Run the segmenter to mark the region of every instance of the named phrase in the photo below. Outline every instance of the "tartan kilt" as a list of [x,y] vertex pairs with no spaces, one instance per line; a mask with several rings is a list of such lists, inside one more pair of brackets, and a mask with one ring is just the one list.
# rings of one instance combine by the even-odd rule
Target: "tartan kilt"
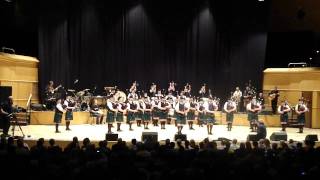
[[68,110],[67,112],[66,110],[65,120],[70,120],[68,121],[73,120],[73,112]]
[[55,112],[54,117],[54,123],[61,123],[62,118],[63,114],[64,113],[61,113]]

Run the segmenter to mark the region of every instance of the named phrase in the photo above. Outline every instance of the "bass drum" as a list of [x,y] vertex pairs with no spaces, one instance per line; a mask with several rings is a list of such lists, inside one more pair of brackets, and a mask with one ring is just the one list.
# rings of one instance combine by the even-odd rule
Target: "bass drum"
[[123,103],[126,102],[126,97],[127,97],[125,93],[122,91],[117,91],[115,95],[113,96],[115,100],[115,101]]

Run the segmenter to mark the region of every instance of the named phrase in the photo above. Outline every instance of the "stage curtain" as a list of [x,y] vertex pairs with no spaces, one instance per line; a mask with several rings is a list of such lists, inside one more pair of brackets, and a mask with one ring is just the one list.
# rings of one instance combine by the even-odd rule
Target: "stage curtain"
[[[39,37],[40,81],[40,94],[43,94],[46,83],[50,80],[67,88],[80,90],[86,88],[95,89],[95,94],[100,94],[103,87],[116,85],[124,91],[129,88],[132,81],[136,80],[139,84],[138,89],[147,90],[152,82],[156,83],[163,89],[168,89],[168,82],[172,80],[177,82],[179,92],[183,87],[186,82],[192,83],[193,94],[197,96],[200,86],[205,82],[212,91],[212,95],[223,99],[227,98],[237,85],[243,88],[245,83],[250,79],[256,87],[260,88],[265,57],[266,39],[266,7],[258,4],[254,1],[243,2],[232,0],[227,2],[221,1],[176,1],[162,0],[128,1],[122,0],[114,2],[102,1],[69,0],[71,1],[59,1],[53,10],[42,12],[39,18]],[[48,7],[57,2],[49,1],[43,6]],[[73,83],[75,79],[80,79],[78,84]]]

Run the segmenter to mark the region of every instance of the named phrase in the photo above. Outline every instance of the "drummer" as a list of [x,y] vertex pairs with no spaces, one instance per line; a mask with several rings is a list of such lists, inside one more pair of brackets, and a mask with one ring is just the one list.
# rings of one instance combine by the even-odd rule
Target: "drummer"
[[96,117],[96,124],[102,124],[103,118],[104,116],[102,111],[97,104],[97,99],[92,99],[90,105],[90,112],[91,116]]

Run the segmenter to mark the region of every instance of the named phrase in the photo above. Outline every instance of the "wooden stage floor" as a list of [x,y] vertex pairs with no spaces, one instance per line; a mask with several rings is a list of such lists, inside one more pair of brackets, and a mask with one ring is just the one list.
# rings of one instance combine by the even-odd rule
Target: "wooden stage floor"
[[[71,141],[74,136],[77,136],[81,141],[87,137],[92,141],[97,141],[104,140],[107,130],[107,124],[98,125],[94,125],[84,124],[82,125],[70,125],[71,131],[66,131],[64,125],[60,125],[59,129],[62,133],[55,133],[55,125],[35,125],[21,126],[25,135],[26,135],[25,140],[33,141],[38,139],[43,138],[47,140],[53,138],[58,141]],[[249,127],[247,126],[234,126],[231,132],[227,131],[226,125],[213,125],[213,135],[208,136],[206,126],[200,127],[197,125],[194,126],[195,130],[190,130],[186,124],[181,132],[187,135],[187,139],[189,140],[193,139],[197,142],[202,141],[203,139],[208,137],[211,141],[222,137],[230,139],[238,139],[238,141],[246,141],[247,136],[250,132]],[[149,126],[150,130],[144,130],[143,127],[136,127],[135,123],[133,126],[134,131],[129,131],[127,123],[121,125],[122,132],[116,132],[116,128],[112,128],[113,133],[118,133],[119,137],[126,141],[130,141],[134,138],[139,141],[141,140],[142,132],[158,132],[158,140],[161,141],[167,139],[174,140],[174,136],[177,130],[174,125],[166,125],[166,130],[161,130],[160,127]],[[292,139],[296,141],[303,141],[306,135],[311,134],[315,134],[320,135],[320,129],[313,129],[305,128],[303,134],[297,133],[298,129],[296,128],[287,128],[288,140]],[[279,132],[281,128],[277,127],[267,127],[267,138],[270,138],[270,135],[274,132]],[[16,126],[15,135],[20,135],[22,134]],[[12,134],[12,130],[10,128],[10,134]]]

